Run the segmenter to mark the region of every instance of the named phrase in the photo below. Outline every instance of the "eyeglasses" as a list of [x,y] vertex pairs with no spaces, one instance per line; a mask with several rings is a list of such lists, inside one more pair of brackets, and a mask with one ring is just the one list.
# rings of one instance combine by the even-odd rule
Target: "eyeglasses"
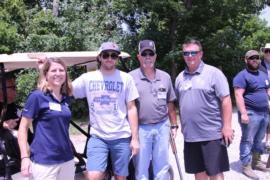
[[193,57],[197,55],[200,51],[184,51],[183,54],[183,56],[190,56],[191,55]]
[[250,57],[249,56],[248,60],[260,60],[259,56],[255,55]]
[[102,58],[105,59],[109,59],[107,58],[112,57],[110,58],[114,60],[118,59],[119,55],[118,57],[118,54],[114,53],[109,53],[105,52],[102,54]]
[[145,52],[142,52],[141,55],[142,56],[144,57],[149,56],[153,57],[155,54],[154,52],[147,52],[149,53]]
[[270,49],[266,49],[265,48],[264,53],[270,53]]

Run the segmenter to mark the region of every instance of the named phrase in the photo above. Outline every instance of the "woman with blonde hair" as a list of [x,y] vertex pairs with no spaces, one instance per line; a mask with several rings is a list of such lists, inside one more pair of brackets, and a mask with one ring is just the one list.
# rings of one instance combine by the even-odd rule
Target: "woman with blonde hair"
[[[72,94],[72,87],[67,74],[67,68],[63,62],[57,58],[46,58],[43,68],[41,72],[44,78],[42,84],[39,84],[38,89],[34,91],[29,95],[22,113],[22,117],[18,134],[18,138],[21,154],[21,172],[23,176],[30,176],[34,179],[63,179],[68,180],[74,179],[75,169],[73,158],[72,146],[69,137],[69,133],[68,131],[71,118],[71,112],[69,106],[70,98]],[[27,142],[27,131],[32,122],[33,126],[34,138],[30,146],[30,153]]]

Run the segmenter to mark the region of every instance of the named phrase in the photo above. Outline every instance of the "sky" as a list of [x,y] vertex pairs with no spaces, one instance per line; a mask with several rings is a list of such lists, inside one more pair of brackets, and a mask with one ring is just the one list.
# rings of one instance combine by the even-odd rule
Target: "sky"
[[267,20],[268,24],[268,27],[270,27],[270,8],[268,5],[266,8],[261,11],[260,17],[263,19]]

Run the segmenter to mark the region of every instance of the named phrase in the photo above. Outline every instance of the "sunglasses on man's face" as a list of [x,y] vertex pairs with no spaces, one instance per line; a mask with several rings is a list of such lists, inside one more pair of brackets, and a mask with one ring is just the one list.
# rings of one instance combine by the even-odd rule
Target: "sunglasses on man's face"
[[200,51],[185,51],[181,54],[183,54],[183,56],[190,56],[191,55],[193,57],[197,55]]
[[256,56],[252,56],[247,59],[249,60],[260,60],[259,56],[255,55]]
[[105,53],[101,53],[103,54],[101,55],[103,59],[108,59],[110,57],[112,57],[110,58],[114,60],[118,59],[119,55],[117,53],[113,53],[103,52]]
[[145,57],[148,56],[152,57],[156,54],[153,52],[143,52],[142,51],[141,56]]
[[266,49],[265,48],[264,53],[270,53],[270,49]]

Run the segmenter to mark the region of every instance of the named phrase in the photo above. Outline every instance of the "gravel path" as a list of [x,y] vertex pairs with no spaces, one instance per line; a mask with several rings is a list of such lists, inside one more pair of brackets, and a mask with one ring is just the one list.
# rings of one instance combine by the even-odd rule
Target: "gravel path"
[[[235,137],[233,142],[228,149],[230,164],[231,170],[227,172],[224,173],[225,177],[225,179],[230,180],[249,180],[249,178],[248,178],[241,173],[241,164],[239,160],[239,144],[241,136],[241,132],[240,127],[237,120],[237,115],[235,111],[233,114],[233,128],[235,131]],[[192,180],[194,179],[194,175],[188,174],[185,173],[183,161],[183,137],[179,129],[178,134],[176,140],[177,149],[177,153],[180,161],[180,164],[184,180]],[[82,135],[75,135],[77,136],[72,136],[71,138],[75,145],[78,152],[82,152],[85,144],[86,138]],[[170,153],[170,162],[172,166],[173,167],[175,180],[180,180],[174,156],[171,150]],[[259,171],[255,171],[260,178],[260,180],[270,180],[270,172],[265,173]],[[268,154],[266,152],[262,157],[263,161],[267,161]],[[83,179],[82,177],[78,178],[77,177],[76,180]]]

